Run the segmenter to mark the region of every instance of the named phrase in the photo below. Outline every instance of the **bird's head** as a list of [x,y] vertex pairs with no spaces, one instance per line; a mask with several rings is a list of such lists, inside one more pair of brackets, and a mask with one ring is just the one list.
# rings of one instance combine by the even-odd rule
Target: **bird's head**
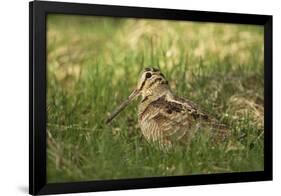
[[162,95],[165,91],[169,91],[168,81],[166,80],[165,76],[161,73],[159,69],[150,67],[146,67],[141,73],[136,87],[126,100],[121,104],[117,108],[110,116],[107,120],[107,122],[109,122],[116,116],[133,100],[137,97],[141,96],[143,101],[144,100],[149,97],[157,97]]
[[148,67],[144,69],[140,75],[137,86],[135,90],[137,95],[141,95],[142,97],[142,99],[144,99],[148,96],[156,96],[160,94],[164,91],[168,89],[169,89],[168,82],[165,77],[163,73],[161,73],[159,69],[155,68]]

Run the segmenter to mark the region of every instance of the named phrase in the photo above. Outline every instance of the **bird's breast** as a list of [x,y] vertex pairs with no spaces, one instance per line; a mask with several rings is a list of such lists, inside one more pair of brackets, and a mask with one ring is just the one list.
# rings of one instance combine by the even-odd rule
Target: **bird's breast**
[[159,111],[150,104],[148,103],[140,103],[138,109],[138,119],[139,125],[141,129],[143,136],[149,141],[159,141],[163,137],[161,133],[161,128],[160,128],[158,123],[154,120],[154,117],[158,115]]

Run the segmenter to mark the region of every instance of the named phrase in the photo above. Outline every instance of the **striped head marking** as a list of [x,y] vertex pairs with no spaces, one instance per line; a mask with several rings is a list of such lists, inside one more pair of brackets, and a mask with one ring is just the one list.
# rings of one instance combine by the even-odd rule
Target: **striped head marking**
[[129,103],[137,97],[141,95],[143,100],[152,95],[157,95],[169,88],[168,86],[168,82],[165,78],[165,76],[161,73],[159,69],[155,68],[147,67],[142,72],[139,78],[138,83],[136,88],[127,99],[120,104],[111,114],[108,118],[107,117],[106,123],[112,122],[110,121],[117,116],[123,109],[129,105]]
[[164,89],[168,87],[168,82],[165,77],[160,71],[160,70],[156,68],[146,67],[142,72],[138,81],[138,84],[136,89],[144,99],[148,94],[153,94],[155,91],[157,94],[158,90],[159,89]]

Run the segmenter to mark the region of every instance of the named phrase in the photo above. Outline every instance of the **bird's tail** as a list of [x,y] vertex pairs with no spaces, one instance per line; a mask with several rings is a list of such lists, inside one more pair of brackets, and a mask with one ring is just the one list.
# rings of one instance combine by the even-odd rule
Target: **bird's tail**
[[224,124],[222,124],[216,121],[210,121],[212,122],[203,123],[203,126],[205,130],[208,130],[208,133],[212,139],[213,140],[216,142],[222,142],[226,141],[230,138],[231,132],[229,128]]

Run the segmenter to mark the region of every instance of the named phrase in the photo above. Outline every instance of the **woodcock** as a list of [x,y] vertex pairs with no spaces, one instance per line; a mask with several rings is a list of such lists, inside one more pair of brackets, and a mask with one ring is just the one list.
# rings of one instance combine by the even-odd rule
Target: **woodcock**
[[174,95],[169,86],[168,82],[165,77],[160,71],[159,69],[153,68],[145,68],[141,74],[136,89],[131,94],[107,119],[106,123],[109,123],[115,117],[133,100],[137,97],[141,96],[141,100],[138,106],[138,120],[143,136],[150,142],[158,143],[162,146],[170,146],[176,143],[186,144],[193,137],[198,130],[207,130],[209,136],[218,138],[220,140],[225,139],[229,132],[225,125],[221,124],[215,119],[203,112],[192,102],[186,99],[181,98]]

